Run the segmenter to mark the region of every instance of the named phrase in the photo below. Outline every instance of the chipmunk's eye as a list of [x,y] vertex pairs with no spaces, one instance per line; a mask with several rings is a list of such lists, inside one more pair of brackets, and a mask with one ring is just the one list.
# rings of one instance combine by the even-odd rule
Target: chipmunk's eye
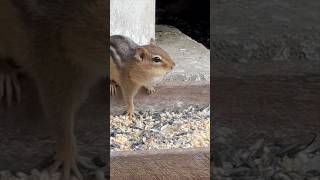
[[153,62],[157,63],[162,62],[161,58],[157,56],[156,56],[154,57],[153,58]]

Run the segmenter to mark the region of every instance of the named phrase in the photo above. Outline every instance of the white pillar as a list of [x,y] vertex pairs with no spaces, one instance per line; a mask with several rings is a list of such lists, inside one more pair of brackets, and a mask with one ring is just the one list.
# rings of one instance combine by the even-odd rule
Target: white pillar
[[137,43],[141,45],[149,43],[150,39],[155,37],[155,0],[110,0],[110,31],[111,35],[119,34],[128,36],[132,39]]

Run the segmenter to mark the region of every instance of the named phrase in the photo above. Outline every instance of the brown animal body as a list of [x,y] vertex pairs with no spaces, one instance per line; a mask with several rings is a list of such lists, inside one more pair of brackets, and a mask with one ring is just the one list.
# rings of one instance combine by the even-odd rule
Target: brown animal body
[[[107,60],[107,54],[106,50],[107,44],[107,20],[106,13],[109,7],[109,1],[100,0],[0,0],[0,21],[2,25],[0,32],[0,70],[4,68],[6,59],[12,59],[27,74],[32,78],[37,86],[43,108],[52,131],[52,135],[56,141],[56,150],[55,163],[51,166],[50,170],[55,171],[62,165],[64,173],[63,179],[69,180],[71,171],[82,180],[82,176],[77,165],[80,162],[84,164],[78,154],[74,132],[74,115],[86,97],[89,89],[98,79],[106,76]],[[4,83],[2,83],[0,89],[4,89]]]

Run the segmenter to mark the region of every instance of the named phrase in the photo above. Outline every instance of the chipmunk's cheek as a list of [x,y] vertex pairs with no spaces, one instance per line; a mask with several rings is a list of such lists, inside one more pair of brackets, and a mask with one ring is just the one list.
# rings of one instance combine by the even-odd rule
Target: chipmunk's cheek
[[142,63],[141,68],[147,70],[152,70],[153,69],[152,65],[148,64],[143,64]]

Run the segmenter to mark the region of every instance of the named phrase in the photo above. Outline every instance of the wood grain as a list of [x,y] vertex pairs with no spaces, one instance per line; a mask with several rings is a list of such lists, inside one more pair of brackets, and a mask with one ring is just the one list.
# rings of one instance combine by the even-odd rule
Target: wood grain
[[135,152],[111,152],[111,180],[123,180],[127,179],[136,180],[163,180],[161,179],[169,180],[181,180],[196,179],[202,180],[209,179],[210,175],[209,168],[210,167],[209,148],[199,148],[195,149],[184,149],[162,150],[155,150]]

